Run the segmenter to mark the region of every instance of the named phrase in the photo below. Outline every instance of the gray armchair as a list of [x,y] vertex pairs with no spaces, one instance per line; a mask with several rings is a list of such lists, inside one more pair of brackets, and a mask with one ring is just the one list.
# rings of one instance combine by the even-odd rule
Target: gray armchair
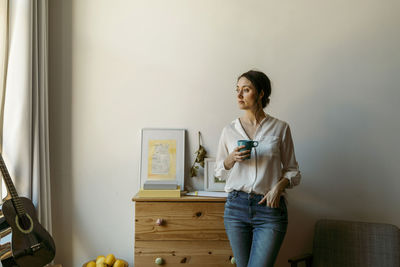
[[304,261],[307,267],[400,267],[400,231],[398,227],[389,224],[360,222],[327,220],[320,220],[316,222],[313,244],[313,253],[291,258],[289,261],[292,267],[296,267],[298,263]]

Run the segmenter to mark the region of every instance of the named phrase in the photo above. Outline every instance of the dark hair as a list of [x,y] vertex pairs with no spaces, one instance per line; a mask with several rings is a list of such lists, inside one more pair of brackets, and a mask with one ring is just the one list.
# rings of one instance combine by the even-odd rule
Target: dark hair
[[271,84],[270,80],[267,75],[262,72],[253,70],[251,70],[242,74],[238,77],[238,81],[241,77],[244,77],[248,79],[253,85],[256,89],[258,94],[259,95],[262,91],[264,94],[261,101],[262,101],[262,108],[264,108],[269,104],[270,100],[269,98],[271,94]]

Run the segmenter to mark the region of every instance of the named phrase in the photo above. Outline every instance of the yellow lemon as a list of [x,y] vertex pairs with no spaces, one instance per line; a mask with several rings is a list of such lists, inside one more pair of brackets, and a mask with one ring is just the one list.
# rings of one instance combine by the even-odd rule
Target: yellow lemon
[[113,266],[114,263],[116,259],[115,258],[114,254],[108,254],[106,258],[105,263],[109,266]]
[[96,267],[96,263],[93,261],[89,261],[91,262],[87,263],[86,267]]
[[107,264],[103,262],[104,263],[101,263],[97,264],[96,262],[96,267],[108,267],[108,265]]
[[118,259],[117,259],[114,264],[113,267],[125,267],[125,264],[122,260]]
[[101,255],[102,256],[98,256],[96,260],[96,265],[99,264],[105,263],[106,258],[105,257]]

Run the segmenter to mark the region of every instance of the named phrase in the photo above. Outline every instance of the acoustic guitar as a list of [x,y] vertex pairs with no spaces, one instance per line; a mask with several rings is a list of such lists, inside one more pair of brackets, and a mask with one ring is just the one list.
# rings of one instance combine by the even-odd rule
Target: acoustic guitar
[[54,259],[55,253],[55,244],[49,233],[42,227],[38,221],[35,208],[31,200],[24,197],[19,197],[16,190],[3,159],[2,155],[0,153],[0,167],[3,178],[11,198],[5,201],[2,205],[2,211],[4,219],[0,224],[3,229],[0,229],[2,232],[5,224],[8,224],[11,228],[12,237],[10,246],[12,254],[12,258],[8,258],[2,262],[4,267],[14,266],[25,267],[42,267],[49,263]]

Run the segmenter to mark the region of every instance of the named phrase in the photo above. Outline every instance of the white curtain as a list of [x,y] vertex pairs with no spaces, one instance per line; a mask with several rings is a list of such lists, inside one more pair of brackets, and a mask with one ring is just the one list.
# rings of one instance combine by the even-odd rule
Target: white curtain
[[37,209],[39,222],[51,233],[51,207],[48,136],[48,100],[47,63],[48,47],[47,34],[48,30],[47,15],[48,11],[47,0],[10,0],[9,5],[9,46],[7,73],[4,100],[3,139],[3,157],[18,192],[20,196],[26,196],[32,200]]
[[[2,152],[2,142],[3,136],[2,136],[4,108],[4,101],[6,81],[8,66],[8,55],[9,33],[9,17],[8,0],[0,0],[0,152]],[[2,202],[3,198],[4,187],[1,179],[0,181],[0,203]]]
[[[2,133],[4,109],[4,103],[3,103],[5,91],[6,79],[7,75],[8,57],[9,32],[8,31],[9,27],[8,4],[8,0],[0,0],[0,153],[2,150]],[[1,195],[1,186],[0,189],[0,197]]]

